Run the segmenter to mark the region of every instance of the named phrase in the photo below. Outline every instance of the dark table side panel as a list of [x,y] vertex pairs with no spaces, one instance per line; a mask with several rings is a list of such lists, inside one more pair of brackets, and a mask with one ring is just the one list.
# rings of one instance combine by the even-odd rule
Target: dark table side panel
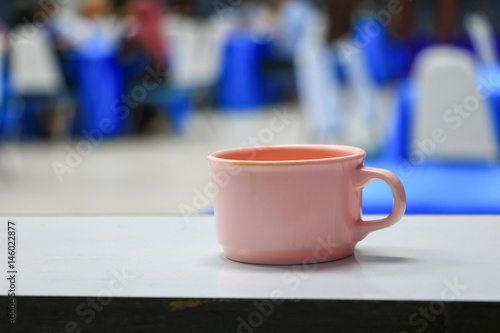
[[7,297],[0,297],[0,332],[39,332],[44,333],[77,332],[123,332],[171,332],[175,333],[220,332],[238,332],[243,333],[266,332],[278,333],[303,332],[387,332],[396,333],[427,332],[500,332],[500,303],[482,302],[434,302],[412,301],[302,300],[289,300],[278,302],[269,300],[217,299],[116,298],[60,297],[17,297],[17,325],[7,324]]

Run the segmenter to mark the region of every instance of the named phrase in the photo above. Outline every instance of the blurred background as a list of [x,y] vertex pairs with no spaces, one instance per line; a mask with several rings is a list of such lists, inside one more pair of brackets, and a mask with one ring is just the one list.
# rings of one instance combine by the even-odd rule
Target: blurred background
[[[389,168],[402,179],[408,193],[408,214],[500,214],[500,68],[498,63],[500,16],[500,2],[495,0],[190,0],[78,0],[1,0],[0,15],[0,214],[182,214],[187,216],[212,210],[212,192],[206,155],[216,150],[241,146],[307,143],[345,144],[363,147],[368,153],[368,165]],[[363,213],[389,213],[393,201],[387,186],[377,180],[364,189]]]

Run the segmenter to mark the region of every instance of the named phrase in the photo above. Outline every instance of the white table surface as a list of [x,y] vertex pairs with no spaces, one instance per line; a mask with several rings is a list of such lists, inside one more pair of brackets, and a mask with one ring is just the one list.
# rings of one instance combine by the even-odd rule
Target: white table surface
[[[215,239],[215,225],[213,216],[195,216],[188,219],[172,216],[119,216],[97,217],[89,216],[67,217],[0,217],[0,267],[7,276],[7,220],[17,221],[17,294],[21,296],[108,296],[121,297],[268,298],[385,300],[427,300],[500,301],[500,216],[414,216],[407,217],[393,227],[372,233],[358,244],[355,255],[339,261],[309,266],[270,266],[242,264],[225,259]],[[0,295],[7,295],[7,279],[1,278]]]

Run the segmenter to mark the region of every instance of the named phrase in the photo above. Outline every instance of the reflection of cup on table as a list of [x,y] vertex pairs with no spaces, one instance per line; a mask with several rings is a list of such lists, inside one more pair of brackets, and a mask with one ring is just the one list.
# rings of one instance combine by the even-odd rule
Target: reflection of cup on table
[[[362,166],[366,154],[362,149],[348,146],[320,145],[290,145],[283,146],[249,147],[232,149],[216,152],[207,157],[211,165],[214,190],[214,206],[218,240],[229,259],[251,263],[276,264],[307,264],[335,260],[351,255],[356,244],[372,231],[393,225],[403,216],[406,206],[405,192],[399,179],[388,170]],[[361,216],[361,189],[374,179],[384,180],[391,188],[394,198],[393,212],[386,218],[374,221],[362,221]]]

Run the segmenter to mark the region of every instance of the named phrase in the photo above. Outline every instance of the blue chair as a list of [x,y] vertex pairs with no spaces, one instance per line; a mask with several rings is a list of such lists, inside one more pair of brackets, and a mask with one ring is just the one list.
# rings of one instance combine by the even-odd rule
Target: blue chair
[[11,133],[14,125],[11,120],[9,116],[9,105],[8,101],[11,91],[9,73],[7,69],[8,60],[6,54],[0,53],[0,60],[2,64],[1,68],[3,69],[0,73],[1,86],[0,93],[0,138],[5,139],[11,136]]
[[[464,164],[428,163],[416,165],[405,159],[397,160],[377,159],[379,160],[367,160],[366,165],[388,169],[394,172],[401,178],[407,194],[407,214],[500,214],[500,170],[500,165],[496,164],[491,165],[485,164]],[[367,214],[388,214],[392,209],[392,197],[386,184],[376,181],[363,190],[363,212]]]
[[223,50],[222,64],[219,82],[217,88],[217,100],[220,108],[230,110],[250,110],[262,107],[264,102],[263,89],[263,80],[261,71],[262,59],[266,48],[266,44],[259,44],[252,39],[249,32],[241,30],[233,33],[229,38]]
[[[389,169],[396,173],[402,180],[407,192],[408,207],[406,211],[410,214],[500,214],[500,164],[498,160],[481,159],[475,156],[469,160],[438,158],[421,159],[411,155],[415,129],[416,103],[422,99],[422,91],[418,91],[416,82],[409,80],[400,82],[396,90],[396,98],[384,158],[367,162],[367,164]],[[476,112],[484,111],[495,123],[497,147],[500,147],[499,135],[500,85],[500,70],[491,67],[479,69],[477,76],[477,86],[483,85],[483,91],[489,91],[489,97],[487,101],[490,108],[486,110],[476,110]],[[390,193],[383,183],[375,182],[363,191],[363,205],[365,213],[388,213],[391,209]],[[451,128],[447,133],[451,139],[451,131],[460,131],[460,127],[456,129]],[[385,190],[387,194],[383,195]]]
[[495,129],[496,137],[498,145],[500,147],[500,65],[486,65],[479,68],[478,75],[478,85],[481,86],[484,93],[488,95],[488,100],[487,98],[489,109],[490,109],[492,122]]
[[147,97],[144,103],[154,105],[164,112],[165,117],[169,120],[174,134],[180,136],[186,133],[189,127],[192,118],[193,110],[191,99],[191,93],[188,89],[178,88],[164,84],[149,92]]
[[379,85],[384,84],[390,80],[392,75],[390,68],[390,62],[388,61],[390,53],[387,32],[384,26],[379,21],[374,18],[369,17],[365,17],[356,22],[353,28],[353,34],[352,38],[354,43],[362,52],[367,66],[367,69],[373,82]]
[[119,108],[115,106],[119,104],[123,92],[122,77],[114,54],[100,57],[90,57],[85,54],[76,53],[71,61],[76,80],[77,112],[78,123],[76,127],[78,136],[83,136],[84,131],[92,132],[99,131],[103,137],[113,137],[122,133],[124,126],[124,120],[120,118]]
[[411,120],[414,102],[416,98],[416,90],[411,79],[404,79],[396,84],[394,102],[392,108],[393,111],[389,120],[385,145],[383,152],[383,158],[390,160],[398,160],[405,159],[409,156],[410,146]]
[[73,51],[67,54],[67,59],[70,63],[71,71],[75,81],[75,92],[77,104],[77,123],[75,128],[77,136],[84,136],[84,132],[98,132],[105,138],[116,137],[124,132],[125,124],[119,105],[124,92],[123,75],[117,59],[117,41],[96,30],[92,35],[75,46]]
[[392,79],[405,76],[408,71],[411,59],[409,50],[406,44],[389,36],[387,29],[381,22],[372,17],[365,17],[358,20],[353,27],[351,39],[354,46],[363,54],[363,58],[366,65],[366,69],[372,81],[375,85],[380,86],[387,84]]

